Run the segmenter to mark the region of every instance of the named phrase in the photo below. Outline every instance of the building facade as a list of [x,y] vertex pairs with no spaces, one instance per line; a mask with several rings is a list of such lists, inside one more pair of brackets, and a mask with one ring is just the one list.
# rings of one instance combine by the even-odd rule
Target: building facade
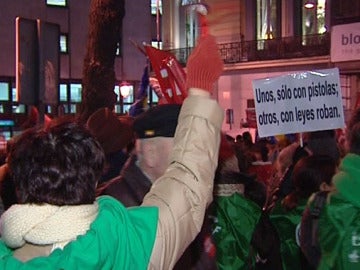
[[[211,32],[217,39],[225,66],[225,71],[219,80],[215,94],[224,110],[232,111],[231,123],[224,121],[223,130],[232,135],[242,132],[247,120],[247,111],[254,106],[252,84],[253,79],[266,78],[296,72],[339,67],[344,107],[346,113],[354,108],[360,88],[360,59],[359,44],[360,2],[348,0],[315,0],[313,8],[305,8],[306,0],[206,0],[209,10],[208,18]],[[59,76],[59,107],[47,107],[47,113],[53,115],[61,113],[76,113],[81,99],[81,82],[88,30],[89,0],[1,0],[0,5],[0,33],[2,38],[0,45],[0,130],[8,139],[27,116],[30,107],[18,101],[16,85],[16,16],[33,20],[37,19],[58,25],[60,33]],[[199,30],[196,12],[187,4],[199,1],[174,0],[125,0],[126,13],[123,22],[123,35],[119,45],[119,54],[115,61],[115,70],[118,83],[114,89],[119,98],[116,107],[116,113],[125,113],[134,100],[136,90],[139,86],[143,70],[148,61],[139,48],[143,42],[150,43],[172,52],[185,65],[187,57],[195,45]],[[118,89],[122,81],[130,82],[132,90],[129,96],[123,98]],[[353,50],[351,57],[339,54],[339,50]],[[355,24],[354,33],[348,33],[347,26]],[[347,32],[347,36],[342,35],[342,31]],[[347,41],[351,46],[344,46]]]
[[[59,26],[59,43],[53,46],[59,46],[59,83],[58,106],[46,106],[46,114],[53,116],[61,114],[73,114],[77,112],[81,98],[81,84],[84,59],[88,34],[90,0],[1,0],[0,5],[0,34],[2,38],[0,44],[0,126],[1,132],[7,139],[19,131],[19,128],[30,112],[30,105],[21,103],[16,86],[16,52],[17,42],[16,17],[31,21],[38,20]],[[136,90],[139,86],[144,67],[147,63],[147,59],[136,46],[144,43],[150,43],[156,36],[155,15],[151,15],[151,4],[149,0],[139,0],[135,1],[125,1],[126,11],[123,21],[123,35],[119,43],[119,48],[114,66],[117,83],[114,90],[119,97],[115,108],[117,113],[125,113],[134,101]],[[122,97],[119,90],[119,85],[125,81],[131,85],[129,96]],[[27,47],[26,40],[21,40],[22,44]]]
[[[256,79],[269,78],[290,73],[339,67],[345,117],[346,119],[355,105],[360,87],[360,46],[359,42],[360,26],[360,3],[347,0],[318,0],[314,1],[294,0],[205,0],[209,7],[209,21],[211,33],[216,36],[225,65],[225,71],[218,83],[216,96],[223,108],[233,112],[232,123],[224,121],[223,130],[234,136],[244,130],[240,128],[247,120],[247,109],[254,106],[254,96],[251,82]],[[197,38],[190,37],[194,32],[188,34],[190,24],[196,25],[193,13],[188,7],[183,19],[180,18],[178,28],[187,34],[179,34],[181,42],[176,39],[168,41],[173,36],[171,31],[180,31],[171,29],[164,30],[164,46],[180,43],[178,48],[192,42]],[[189,49],[177,49],[170,46],[173,52],[185,63]],[[347,47],[341,39],[341,35],[347,31],[349,45],[352,37],[352,45]],[[184,14],[182,3],[195,1],[181,1],[177,7],[171,7],[177,9],[179,14]],[[347,50],[353,51],[350,57],[345,56]],[[163,18],[164,23],[173,18],[169,16]],[[312,2],[313,6],[306,8],[307,2]],[[188,29],[183,29],[184,21]]]

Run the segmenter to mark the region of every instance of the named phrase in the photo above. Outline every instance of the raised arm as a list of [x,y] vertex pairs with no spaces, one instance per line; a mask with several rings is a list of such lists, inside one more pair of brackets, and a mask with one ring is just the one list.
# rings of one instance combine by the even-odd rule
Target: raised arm
[[217,45],[213,36],[208,35],[200,38],[197,46],[189,58],[187,66],[187,87],[189,91],[189,95],[182,106],[174,139],[174,147],[170,164],[164,175],[154,183],[151,190],[144,199],[143,205],[156,205],[159,209],[159,219],[156,238],[149,266],[150,269],[171,269],[186,248],[199,232],[202,225],[206,208],[212,200],[213,180],[218,158],[221,125],[223,120],[223,111],[218,105],[216,101],[210,98],[215,83],[218,79],[223,69],[223,63],[219,54]]

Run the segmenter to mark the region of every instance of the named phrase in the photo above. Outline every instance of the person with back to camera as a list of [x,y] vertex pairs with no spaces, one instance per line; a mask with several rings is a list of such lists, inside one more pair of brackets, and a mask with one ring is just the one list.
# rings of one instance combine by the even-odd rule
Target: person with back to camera
[[170,160],[171,149],[173,149],[174,137],[181,105],[177,104],[165,104],[153,107],[139,115],[134,120],[133,127],[135,134],[135,147],[133,151],[120,174],[102,185],[98,186],[98,191],[99,195],[109,195],[119,200],[125,207],[137,206],[142,203],[145,196],[149,191],[153,182],[155,182],[158,178],[164,174]]
[[169,165],[164,175],[153,184],[140,207],[125,208],[121,203],[114,199],[106,196],[95,199],[96,184],[102,172],[104,161],[104,154],[100,145],[85,129],[73,123],[51,126],[46,129],[31,131],[18,139],[9,157],[9,167],[15,181],[20,197],[20,203],[12,207],[1,217],[0,269],[171,269],[185,249],[198,233],[203,222],[205,210],[212,199],[214,173],[217,166],[223,111],[216,102],[210,98],[213,87],[223,70],[223,65],[214,36],[208,35],[200,38],[187,63],[187,85],[189,95],[182,106],[174,139],[174,146]]
[[[164,174],[168,166],[170,159],[171,150],[174,145],[174,136],[181,107],[181,104],[162,104],[151,108],[136,117],[133,123],[133,128],[136,135],[135,145],[135,149],[130,156],[122,170],[120,175],[99,186],[97,192],[100,195],[109,195],[120,201],[125,207],[138,206],[142,203],[145,196],[149,191],[152,184]],[[207,265],[208,261],[212,261],[210,257],[206,257],[201,248],[202,242],[200,233],[185,251],[176,264],[173,269],[190,269],[196,265]]]
[[282,258],[283,269],[287,270],[306,269],[312,269],[301,250],[299,246],[299,231],[302,215],[306,205],[307,201],[312,194],[320,190],[331,190],[331,180],[336,171],[337,165],[334,159],[327,155],[312,155],[303,158],[298,161],[294,167],[291,177],[294,185],[293,191],[287,195],[284,199],[278,201],[270,213],[270,219],[275,227],[280,239],[280,250]]
[[282,269],[281,264],[279,248],[279,240],[269,219],[267,214],[262,209],[266,198],[265,185],[251,176],[239,170],[235,151],[227,141],[222,140],[220,146],[219,162],[215,177],[214,186],[214,199],[208,210],[208,222],[211,228],[211,238],[214,245],[213,251],[216,255],[216,264],[218,270],[243,269],[268,269],[275,270]]
[[[326,194],[322,193],[317,193],[309,200],[307,209],[305,210],[301,224],[301,234],[300,241],[301,247],[308,259],[316,269],[324,270],[337,269],[335,270],[352,269],[350,270],[360,269],[360,180],[360,107],[354,111],[346,128],[346,137],[347,153],[341,161],[337,172],[332,179],[333,189]],[[311,238],[304,239],[311,234]]]

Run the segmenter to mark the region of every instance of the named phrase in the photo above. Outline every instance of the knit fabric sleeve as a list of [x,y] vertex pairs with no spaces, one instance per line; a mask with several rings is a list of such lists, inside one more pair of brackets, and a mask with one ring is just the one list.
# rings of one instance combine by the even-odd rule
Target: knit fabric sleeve
[[159,221],[156,239],[150,263],[150,269],[171,269],[186,248],[199,232],[203,222],[205,210],[212,200],[212,196],[214,173],[217,166],[220,138],[220,130],[223,118],[223,111],[214,100],[201,96],[189,96],[185,101],[181,110],[174,140],[174,149],[172,154],[171,163],[164,175],[154,183],[151,190],[144,199],[143,205],[156,205],[159,209]]

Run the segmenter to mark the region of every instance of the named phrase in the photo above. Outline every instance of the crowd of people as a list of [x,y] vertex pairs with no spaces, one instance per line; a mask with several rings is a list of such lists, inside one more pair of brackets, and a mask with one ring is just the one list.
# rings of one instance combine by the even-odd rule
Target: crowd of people
[[211,96],[214,85],[223,71],[223,65],[214,36],[202,36],[188,60],[186,85],[189,94],[182,105],[164,104],[148,109],[134,118],[119,118],[107,107],[95,112],[84,125],[78,123],[76,118],[60,117],[40,126],[28,128],[20,135],[11,140],[0,170],[0,190],[4,208],[0,221],[0,269],[232,269],[360,269],[360,170],[360,109],[356,110],[347,126],[346,143],[336,130],[325,130],[307,133],[300,136],[290,135],[266,138],[253,138],[249,132],[241,133],[234,139],[221,132],[224,111]]
[[[360,109],[357,109],[347,127],[344,141],[344,132],[337,130],[326,130],[264,138],[251,138],[249,131],[239,135],[234,139],[228,136],[228,142],[234,150],[241,173],[233,174],[229,183],[236,181],[244,186],[238,193],[232,188],[231,196],[235,193],[243,200],[251,200],[255,206],[239,200],[221,208],[217,214],[218,222],[225,218],[222,225],[215,225],[216,231],[213,235],[220,252],[217,261],[219,269],[360,269],[357,256],[357,230],[359,223],[359,213],[356,207],[357,196],[356,162],[359,151],[359,137],[358,125]],[[256,184],[256,198],[249,197],[246,193],[248,183]],[[234,199],[228,195],[214,199],[213,203],[218,206]],[[238,259],[240,263],[233,268],[234,264],[229,263],[229,256]],[[222,255],[227,258],[224,265]],[[227,244],[226,250],[222,245]],[[216,193],[216,179],[214,194]]]

